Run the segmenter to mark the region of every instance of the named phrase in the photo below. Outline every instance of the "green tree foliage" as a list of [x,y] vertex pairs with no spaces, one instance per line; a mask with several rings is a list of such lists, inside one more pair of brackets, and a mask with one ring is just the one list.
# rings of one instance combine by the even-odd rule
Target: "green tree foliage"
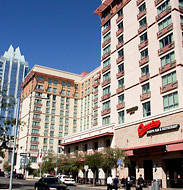
[[47,156],[43,157],[43,163],[41,167],[42,173],[48,173],[53,172],[55,167],[56,167],[56,157],[53,153],[49,153]]
[[7,170],[7,172],[11,170],[11,166],[9,164],[7,160],[5,163],[4,161],[3,167],[6,172]]

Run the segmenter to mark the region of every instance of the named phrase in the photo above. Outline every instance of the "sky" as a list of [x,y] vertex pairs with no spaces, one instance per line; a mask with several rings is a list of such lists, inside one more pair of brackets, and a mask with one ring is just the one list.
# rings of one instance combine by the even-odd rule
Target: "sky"
[[15,48],[19,46],[21,53],[25,56],[25,60],[28,61],[30,69],[35,65],[40,65],[74,73],[79,74],[83,72],[90,72],[99,66],[100,66],[100,57],[101,53],[100,47],[101,35],[100,20],[99,16],[92,13],[101,5],[101,0],[26,0],[6,0],[1,2],[0,21],[1,25],[0,36],[0,55],[3,55],[8,49],[11,44]]

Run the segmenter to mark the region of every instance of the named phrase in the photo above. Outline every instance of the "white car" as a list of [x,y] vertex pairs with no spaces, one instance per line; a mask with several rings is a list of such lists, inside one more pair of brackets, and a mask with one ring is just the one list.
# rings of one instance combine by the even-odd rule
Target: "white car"
[[62,182],[67,185],[75,185],[75,180],[72,178],[66,175],[60,175],[58,176],[57,176],[61,181]]

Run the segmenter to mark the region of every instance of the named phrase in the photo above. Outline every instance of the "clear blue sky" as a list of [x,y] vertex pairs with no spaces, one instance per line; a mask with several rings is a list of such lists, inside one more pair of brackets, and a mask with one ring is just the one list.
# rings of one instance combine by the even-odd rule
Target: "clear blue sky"
[[25,56],[26,61],[28,61],[31,69],[36,64],[50,67],[79,74],[84,71],[90,72],[100,65],[100,21],[99,17],[93,13],[97,7],[101,4],[101,0],[3,0],[1,2],[0,21],[1,25],[0,36],[0,55],[3,55],[8,49],[11,43],[15,49],[19,45],[22,54]]

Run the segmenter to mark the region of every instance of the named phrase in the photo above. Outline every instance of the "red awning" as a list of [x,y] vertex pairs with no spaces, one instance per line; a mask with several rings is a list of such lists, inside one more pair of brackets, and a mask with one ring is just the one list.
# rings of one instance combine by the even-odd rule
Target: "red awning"
[[98,7],[94,12],[94,14],[100,15],[101,17],[102,12],[114,1],[112,0],[105,0],[105,2]]
[[70,142],[62,143],[61,146],[64,146],[73,144],[86,141],[98,138],[106,136],[112,136],[115,134],[112,132],[108,132],[101,134],[92,136],[90,137],[85,138],[77,140],[72,141]]

